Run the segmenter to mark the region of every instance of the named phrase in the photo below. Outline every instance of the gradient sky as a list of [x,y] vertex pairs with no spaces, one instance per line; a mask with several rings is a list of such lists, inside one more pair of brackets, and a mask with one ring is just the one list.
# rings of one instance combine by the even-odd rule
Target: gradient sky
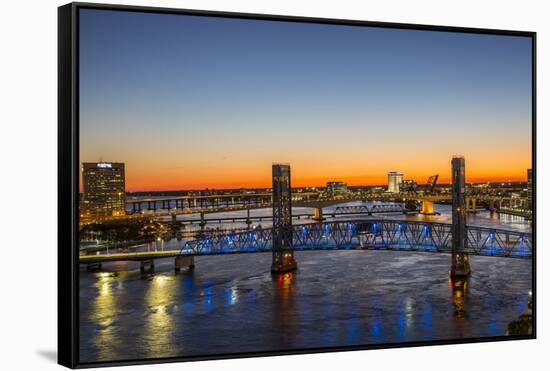
[[449,181],[451,155],[465,155],[468,181],[524,180],[531,161],[531,39],[526,37],[485,35],[333,25],[324,25],[83,9],[80,15],[80,161],[125,161],[127,190],[197,189],[207,188],[269,187],[272,162],[288,162],[292,165],[293,186],[322,185],[329,180],[342,180],[351,185],[384,184],[387,171],[400,171],[423,184],[429,176],[438,173],[443,181]]

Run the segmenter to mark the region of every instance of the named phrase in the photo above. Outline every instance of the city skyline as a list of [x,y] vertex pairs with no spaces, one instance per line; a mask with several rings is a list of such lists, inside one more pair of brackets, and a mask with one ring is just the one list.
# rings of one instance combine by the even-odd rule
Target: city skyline
[[[338,178],[332,178],[321,184],[315,184],[297,185],[293,184],[291,188],[329,188],[336,184],[342,184],[343,186],[360,187],[362,186],[391,188],[390,183],[392,183],[389,178],[390,174],[395,175],[396,171],[391,171],[380,177],[375,177],[382,179],[380,183],[365,183],[351,184]],[[170,191],[193,191],[209,189],[213,190],[218,189],[234,190],[237,189],[271,189],[271,183],[264,186],[251,186],[249,187],[241,185],[244,183],[237,181],[236,187],[215,188],[203,187],[191,188],[149,189],[126,189],[126,192],[144,192],[151,191],[155,192]],[[530,169],[526,169],[526,174],[523,179],[506,179],[489,181],[487,180],[476,180],[466,176],[466,183],[471,184],[496,183],[516,183],[520,182],[527,183],[530,181],[529,176]],[[422,179],[417,183],[415,179],[404,177],[406,175],[401,172],[396,172],[406,181],[411,180],[420,185],[429,185],[427,181],[432,179]],[[438,179],[437,184],[451,186],[452,182],[450,178],[442,177]],[[104,161],[99,161],[91,164],[119,164],[124,166],[125,163]],[[80,190],[81,194],[83,190],[84,181],[82,181],[83,173],[82,174],[83,166],[80,170],[81,181]],[[390,193],[395,191],[388,190]],[[91,163],[82,163],[84,165]],[[293,176],[293,183],[295,182]]]
[[526,168],[531,168],[531,47],[530,38],[396,29],[288,23],[157,14],[147,14],[86,9],[81,11],[81,77],[80,137],[81,162],[104,160],[126,163],[127,191],[220,188],[261,188],[270,186],[270,169],[273,162],[290,162],[293,168],[293,186],[323,186],[329,181],[342,181],[351,186],[385,184],[388,171],[400,171],[408,178],[423,184],[430,175],[439,174],[442,184],[450,181],[449,160],[456,153],[469,158],[467,181],[526,181]]

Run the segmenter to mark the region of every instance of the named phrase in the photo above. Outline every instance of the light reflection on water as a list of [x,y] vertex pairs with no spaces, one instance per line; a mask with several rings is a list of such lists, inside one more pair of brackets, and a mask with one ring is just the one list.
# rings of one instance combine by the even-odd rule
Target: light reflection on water
[[[196,257],[196,271],[174,274],[173,259],[161,259],[156,262],[154,275],[142,276],[139,272],[139,264],[131,262],[104,264],[105,273],[80,272],[81,361],[91,361],[247,352],[438,339],[449,339],[503,335],[509,322],[515,319],[527,306],[527,293],[531,288],[531,262],[527,260],[471,257],[473,276],[459,288],[456,283],[450,281],[447,272],[451,255],[384,251],[313,251],[296,253],[298,272],[274,276],[269,271],[271,259],[270,254],[249,254],[226,256]],[[470,224],[529,231],[529,223],[518,218],[482,213],[468,218]],[[437,205],[442,215],[429,218],[435,221],[450,222],[450,206]],[[423,216],[378,215],[387,218],[427,218]],[[177,241],[169,241],[160,246],[166,248]]]
[[116,316],[118,312],[117,303],[117,299],[113,292],[113,285],[116,285],[116,274],[112,273],[100,273],[96,275],[97,279],[95,286],[97,290],[97,294],[92,304],[90,314],[90,321],[94,323],[97,327],[96,335],[93,338],[93,343],[100,359],[110,359],[117,356],[114,348],[110,346],[121,340],[118,336],[117,330],[115,326]]
[[179,330],[175,323],[175,312],[178,306],[177,301],[175,298],[179,289],[179,283],[174,277],[166,275],[153,275],[145,293],[145,301],[146,311],[144,319],[145,323],[144,329],[143,342],[148,345],[146,348],[147,352],[145,358],[155,358],[158,354],[177,355],[176,347],[173,346],[174,341],[173,334],[178,332]]

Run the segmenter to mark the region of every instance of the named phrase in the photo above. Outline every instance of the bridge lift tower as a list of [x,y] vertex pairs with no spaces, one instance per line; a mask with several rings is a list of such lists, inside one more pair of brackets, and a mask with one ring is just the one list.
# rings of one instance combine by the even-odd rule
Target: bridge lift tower
[[290,165],[286,164],[272,164],[273,219],[272,238],[273,244],[272,248],[273,252],[273,258],[271,271],[277,273],[292,271],[297,268],[297,264],[294,258],[292,244],[292,215],[290,173]]
[[469,276],[471,272],[468,255],[465,251],[467,242],[466,221],[465,188],[465,159],[456,155],[452,160],[452,255],[452,262],[449,273],[452,278],[459,278]]

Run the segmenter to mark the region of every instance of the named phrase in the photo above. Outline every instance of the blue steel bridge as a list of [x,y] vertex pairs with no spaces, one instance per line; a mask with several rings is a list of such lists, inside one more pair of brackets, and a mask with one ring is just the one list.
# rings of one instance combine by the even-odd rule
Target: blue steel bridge
[[[452,253],[452,224],[429,222],[394,220],[383,219],[379,220],[363,220],[334,221],[322,223],[292,225],[292,250],[297,251],[330,250],[384,250],[412,252]],[[236,233],[213,233],[192,241],[183,242],[181,249],[150,251],[116,252],[80,256],[80,263],[85,264],[91,269],[101,268],[101,263],[116,261],[138,261],[142,263],[142,270],[154,268],[154,259],[176,257],[176,269],[194,265],[193,257],[198,256],[251,253],[273,253],[272,228],[258,229]],[[475,226],[467,226],[465,252],[474,255],[530,259],[533,253],[532,234],[518,231],[497,229]]]
[[[428,222],[393,220],[377,220],[359,221],[355,220],[293,225],[292,232],[293,250],[332,250],[367,249],[451,253],[452,247],[452,239],[451,224]],[[272,229],[268,228],[236,233],[216,234],[184,243],[179,254],[192,256],[243,253],[272,252]],[[479,255],[503,257],[528,258],[532,257],[532,233],[473,226],[468,226],[466,230],[467,234],[466,252],[472,255]]]

